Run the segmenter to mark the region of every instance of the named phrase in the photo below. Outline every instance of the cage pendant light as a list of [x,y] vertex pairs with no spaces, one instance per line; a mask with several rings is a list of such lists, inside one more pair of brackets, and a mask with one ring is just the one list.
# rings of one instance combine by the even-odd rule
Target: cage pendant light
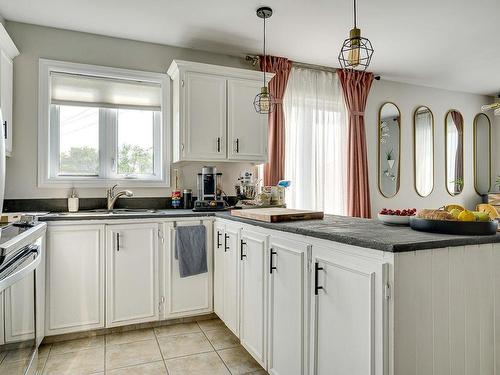
[[349,38],[344,41],[338,58],[341,67],[345,69],[359,70],[363,71],[367,69],[371,61],[374,50],[371,43],[367,38],[361,37],[361,30],[357,26],[357,13],[356,0],[353,0],[354,10],[354,28],[350,30]]
[[[254,106],[257,113],[264,114],[268,114],[274,111],[276,105],[276,101],[274,97],[269,93],[268,87],[266,83],[266,62],[264,62],[263,67],[263,85],[259,94],[256,95],[254,101]],[[266,58],[266,19],[271,17],[273,12],[271,8],[267,7],[262,7],[258,9],[256,13],[259,18],[263,19],[263,55],[264,61]]]

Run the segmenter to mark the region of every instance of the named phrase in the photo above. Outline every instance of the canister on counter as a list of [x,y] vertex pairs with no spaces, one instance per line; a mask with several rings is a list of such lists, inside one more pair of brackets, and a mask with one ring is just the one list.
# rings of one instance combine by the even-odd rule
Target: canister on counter
[[183,192],[183,208],[186,209],[192,209],[193,207],[192,190],[190,189],[184,189]]
[[171,200],[172,208],[180,208],[181,206],[181,191],[179,190],[173,190],[171,196]]

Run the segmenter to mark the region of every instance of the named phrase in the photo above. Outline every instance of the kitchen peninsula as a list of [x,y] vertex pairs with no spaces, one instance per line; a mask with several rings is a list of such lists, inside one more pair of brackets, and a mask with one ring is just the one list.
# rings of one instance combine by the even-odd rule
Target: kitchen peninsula
[[[113,320],[110,314],[124,301],[111,300],[93,305],[75,302],[79,309],[93,307],[96,320],[91,326],[84,320],[68,329],[49,316],[46,335],[192,316],[215,312],[238,338],[251,355],[272,374],[296,374],[333,373],[341,367],[340,373],[361,374],[398,374],[461,373],[493,373],[496,337],[500,335],[500,316],[497,312],[500,295],[500,235],[471,237],[416,232],[407,227],[390,227],[373,220],[326,215],[324,219],[281,223],[266,223],[234,217],[228,213],[202,214],[179,210],[160,210],[151,212],[83,213],[53,213],[39,219],[48,222],[48,284],[53,280],[76,287],[85,280],[77,280],[70,270],[58,268],[58,264],[67,264],[57,258],[68,256],[58,244],[79,242],[71,252],[80,259],[81,264],[106,264],[88,272],[96,289],[95,299],[104,298],[104,287],[110,293],[121,285],[114,285],[110,272],[131,274],[127,292],[129,316]],[[186,279],[179,278],[177,261],[173,255],[175,228],[180,225],[196,225],[201,222],[207,227],[209,273]],[[55,287],[49,288],[48,311],[62,311],[63,306],[50,306],[69,297],[54,295],[66,289]],[[152,283],[151,300],[141,301],[144,290],[135,289],[146,275]],[[147,249],[127,242],[128,233],[145,234],[142,243],[152,244]],[[137,272],[125,269],[126,263],[115,263],[128,252],[134,259],[133,267]],[[117,253],[112,239],[119,232],[122,244],[130,247]],[[129,310],[134,302],[134,309],[153,312],[141,316]],[[98,263],[85,262],[85,250],[88,256],[98,257]],[[155,256],[154,246],[159,248],[159,257]]]

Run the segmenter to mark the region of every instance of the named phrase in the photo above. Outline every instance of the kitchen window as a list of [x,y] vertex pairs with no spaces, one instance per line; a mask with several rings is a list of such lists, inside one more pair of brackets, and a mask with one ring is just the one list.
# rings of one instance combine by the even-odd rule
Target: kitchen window
[[39,186],[57,185],[71,187],[75,186],[100,187],[108,186],[112,183],[119,183],[131,186],[168,186],[169,152],[167,148],[169,136],[168,111],[169,79],[163,74],[142,72],[53,61],[41,59],[40,64],[39,142]]

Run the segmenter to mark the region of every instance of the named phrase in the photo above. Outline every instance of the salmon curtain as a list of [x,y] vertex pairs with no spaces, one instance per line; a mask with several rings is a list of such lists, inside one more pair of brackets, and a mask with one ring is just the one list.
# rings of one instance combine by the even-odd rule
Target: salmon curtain
[[268,83],[269,93],[276,98],[277,104],[275,110],[269,114],[268,125],[269,125],[268,148],[268,162],[264,166],[264,185],[276,185],[278,181],[284,178],[284,173],[285,165],[284,158],[285,144],[284,113],[282,103],[292,65],[292,62],[285,58],[272,56],[260,56],[260,70],[276,74]]
[[371,207],[369,186],[367,152],[364,113],[369,92],[374,78],[373,73],[339,69],[337,72],[343,92],[349,118],[348,125],[347,166],[347,214],[350,216],[367,218],[371,218]]

